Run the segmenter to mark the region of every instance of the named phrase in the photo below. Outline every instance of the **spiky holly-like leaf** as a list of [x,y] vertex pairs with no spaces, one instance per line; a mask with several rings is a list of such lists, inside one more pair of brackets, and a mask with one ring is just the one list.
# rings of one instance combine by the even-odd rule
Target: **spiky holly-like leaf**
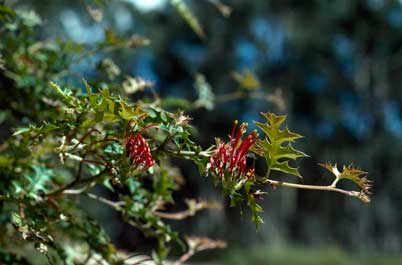
[[302,157],[307,157],[306,154],[292,147],[291,143],[300,138],[302,138],[302,136],[289,130],[288,128],[282,129],[281,128],[286,119],[286,115],[276,115],[272,113],[260,113],[267,119],[267,123],[254,122],[266,135],[265,139],[258,140],[252,149],[252,151],[265,158],[269,171],[273,170],[301,177],[300,173],[298,172],[298,168],[289,165],[289,160],[295,160]]
[[15,193],[20,193],[25,194],[29,197],[35,199],[39,199],[39,192],[47,192],[47,188],[46,185],[51,179],[54,174],[53,170],[49,169],[42,165],[33,165],[32,167],[33,171],[24,173],[23,176],[26,181],[22,182],[14,179],[13,184],[15,189]]
[[23,127],[19,128],[14,131],[13,136],[14,136],[27,133],[29,132],[38,134],[45,133],[55,130],[59,128],[57,125],[50,123],[46,122],[42,122],[44,123],[40,126],[30,125],[27,127]]
[[60,95],[65,102],[69,105],[73,107],[77,107],[77,104],[76,99],[73,95],[73,93],[70,89],[66,88],[62,89],[59,85],[53,82],[50,82],[51,89],[52,87],[56,93]]
[[330,172],[335,176],[336,180],[347,179],[351,180],[359,186],[364,194],[370,194],[369,189],[370,189],[372,185],[372,181],[368,180],[367,176],[367,172],[365,172],[360,169],[355,168],[351,165],[347,166],[343,166],[341,173],[338,169],[337,164],[333,165],[329,162],[323,164],[319,164]]

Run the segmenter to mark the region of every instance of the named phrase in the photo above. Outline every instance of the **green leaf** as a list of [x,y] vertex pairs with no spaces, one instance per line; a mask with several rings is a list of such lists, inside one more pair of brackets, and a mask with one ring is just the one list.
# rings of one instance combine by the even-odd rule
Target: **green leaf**
[[39,127],[37,127],[33,125],[29,125],[29,127],[25,127],[17,129],[13,134],[13,136],[14,136],[31,132],[35,133],[40,134],[46,133],[57,129],[60,127],[56,125],[51,123],[46,122],[42,122],[44,123]]
[[175,8],[178,12],[183,18],[186,22],[201,39],[205,39],[205,34],[203,29],[202,29],[201,25],[196,17],[195,17],[190,9],[186,3],[182,0],[170,0],[170,2]]
[[142,36],[136,35],[134,35],[129,38],[122,38],[116,35],[116,33],[111,29],[106,27],[105,32],[105,38],[104,42],[99,45],[105,47],[110,47],[117,48],[115,47],[128,48],[135,48],[139,46],[146,46],[150,44],[152,42],[147,38]]
[[298,168],[292,167],[289,165],[288,161],[281,162],[277,162],[277,161],[271,166],[271,170],[274,170],[289,174],[291,174],[297,176],[301,178],[301,176],[299,172],[298,173]]
[[267,119],[267,123],[254,122],[266,135],[265,139],[259,139],[252,148],[252,151],[265,158],[268,168],[268,173],[272,170],[294,175],[300,177],[302,177],[298,171],[298,168],[290,166],[289,163],[290,160],[295,160],[302,157],[307,157],[306,154],[292,147],[291,143],[300,138],[302,138],[302,136],[296,133],[289,131],[288,128],[282,129],[281,128],[287,117],[283,115],[276,115],[272,113],[261,113]]
[[102,121],[104,116],[104,112],[102,111],[98,111],[96,112],[95,113],[95,120],[96,122],[100,122]]
[[69,89],[68,88],[64,89],[60,88],[56,83],[52,82],[50,82],[50,86],[61,96],[66,103],[72,106],[76,106],[77,104],[76,99],[73,95],[73,92]]
[[90,103],[93,108],[95,108],[97,107],[97,103],[98,95],[93,93],[92,94],[92,89],[91,87],[85,79],[83,79],[84,84],[89,100]]
[[107,112],[108,111],[110,113],[114,113],[115,107],[115,100],[110,94],[109,90],[107,89],[102,89],[100,92],[104,101],[105,107]]
[[82,80],[84,84],[87,94],[90,95],[92,94],[92,89],[91,87],[86,80],[86,79],[83,78]]
[[22,21],[23,24],[28,27],[33,27],[42,24],[42,20],[37,13],[36,13],[32,10],[27,11],[23,10],[17,10],[16,12]]
[[13,160],[13,158],[11,156],[7,155],[0,155],[0,168],[3,167],[5,167],[9,165]]
[[224,17],[227,18],[231,15],[232,11],[232,8],[228,5],[224,4],[219,0],[208,0],[209,2],[210,3],[215,6]]
[[14,225],[17,225],[15,226],[19,227],[23,225],[23,221],[21,217],[18,213],[14,212],[12,212],[11,215],[11,219]]
[[134,107],[123,101],[122,103],[121,101],[121,109],[119,110],[119,114],[122,119],[127,120],[131,120],[136,117],[144,113],[141,109],[140,107]]
[[236,72],[233,73],[233,79],[239,83],[240,87],[246,90],[252,90],[259,89],[261,86],[261,84],[256,75],[251,72],[248,70],[244,70],[244,71],[240,73]]
[[43,165],[34,165],[32,166],[33,172],[30,172],[23,174],[24,178],[28,180],[29,184],[28,185],[23,187],[24,190],[28,196],[34,198],[38,198],[38,192],[46,192],[47,190],[46,184],[50,181],[52,176],[54,175],[53,170],[47,168]]
[[197,107],[203,107],[207,109],[208,110],[213,110],[214,106],[215,95],[213,94],[212,89],[210,85],[206,80],[204,76],[200,74],[196,75],[195,87],[197,90],[198,95],[198,99],[194,102]]
[[137,77],[137,78],[129,76],[128,76],[124,82],[123,81],[122,86],[124,90],[127,94],[132,94],[136,93],[140,91],[144,91],[145,88],[148,88],[153,86],[153,83],[149,81],[147,81],[141,78]]
[[13,136],[14,136],[25,133],[30,131],[31,129],[30,127],[26,128],[28,127],[22,127],[24,128],[20,128],[16,130],[13,134]]
[[0,20],[2,20],[6,18],[11,18],[15,17],[16,13],[8,6],[4,4],[0,4]]
[[86,166],[88,167],[89,171],[92,176],[98,175],[104,167],[102,165],[92,164],[87,163]]
[[123,146],[117,143],[111,143],[113,144],[108,144],[105,149],[105,153],[113,154],[117,154],[119,155],[124,154],[124,151]]
[[251,211],[251,218],[252,222],[256,225],[257,229],[259,225],[264,223],[263,220],[259,214],[261,212],[263,212],[262,207],[258,204],[257,204],[253,195],[250,195],[248,201],[248,205]]
[[167,170],[163,169],[164,170],[160,170],[159,174],[153,174],[153,188],[156,194],[166,201],[173,201],[172,197],[171,196],[171,191],[177,188],[177,186],[174,180],[170,175],[169,177],[169,173]]

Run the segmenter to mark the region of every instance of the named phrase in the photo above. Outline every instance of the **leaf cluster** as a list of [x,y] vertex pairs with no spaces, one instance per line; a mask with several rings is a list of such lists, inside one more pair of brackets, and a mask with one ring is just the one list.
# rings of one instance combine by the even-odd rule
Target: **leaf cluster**
[[[152,98],[143,97],[143,92],[153,84],[138,77],[123,77],[120,68],[110,58],[103,58],[97,66],[99,78],[69,85],[64,81],[74,75],[72,66],[99,52],[111,52],[122,49],[135,49],[149,44],[150,40],[136,35],[126,38],[120,37],[110,28],[105,28],[105,39],[91,47],[75,42],[56,40],[40,40],[36,30],[43,21],[33,12],[16,11],[4,4],[0,4],[0,124],[4,123],[9,135],[0,141],[0,263],[13,264],[30,264],[29,254],[15,251],[15,244],[33,248],[50,264],[80,264],[94,260],[108,264],[125,264],[126,260],[97,221],[90,217],[83,202],[91,200],[100,207],[107,207],[119,213],[123,220],[146,237],[152,238],[156,243],[151,256],[157,264],[162,264],[173,246],[188,250],[178,262],[183,262],[196,252],[206,249],[225,247],[225,242],[199,237],[185,237],[172,229],[167,219],[179,220],[193,216],[202,209],[220,209],[215,203],[183,199],[188,209],[178,212],[170,212],[167,206],[177,203],[174,196],[185,180],[174,161],[178,159],[191,160],[199,169],[200,175],[205,172],[210,157],[216,154],[218,143],[204,150],[195,140],[196,128],[191,127],[189,116],[175,107],[188,110],[203,108],[211,112],[219,102],[250,96],[260,97],[262,84],[252,72],[233,73],[233,77],[240,89],[229,95],[217,96],[203,74],[195,75],[196,100],[192,101],[184,99],[161,98],[157,95]],[[291,145],[302,136],[283,127],[286,117],[268,113],[261,113],[267,122],[254,122],[263,135],[254,141],[246,156],[250,163],[259,156],[266,162],[266,174],[229,174],[223,179],[215,178],[215,182],[222,185],[224,195],[229,196],[232,206],[246,205],[250,209],[252,222],[262,224],[260,201],[264,194],[264,184],[282,184],[271,180],[271,171],[300,176],[299,169],[290,164],[306,155]],[[350,179],[363,190],[357,195],[351,191],[348,195],[366,199],[371,185],[364,172],[352,167],[345,167],[341,173],[331,164],[324,164],[325,168],[335,175],[335,182],[322,190],[337,189],[336,182],[341,179]],[[146,169],[135,165],[129,154],[136,148],[128,150],[127,139],[138,135],[149,150],[143,148],[137,156],[147,151],[156,164]],[[205,37],[202,27],[185,2],[172,0],[171,3],[190,26],[201,38]],[[209,1],[224,14],[230,14],[229,8],[218,1]],[[96,20],[102,20],[102,11],[88,8],[90,15]],[[233,148],[241,148],[243,138]]]

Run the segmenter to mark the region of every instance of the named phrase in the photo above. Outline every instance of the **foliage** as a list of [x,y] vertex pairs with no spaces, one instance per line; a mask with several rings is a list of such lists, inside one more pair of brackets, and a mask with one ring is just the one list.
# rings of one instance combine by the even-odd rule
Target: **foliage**
[[[183,183],[169,173],[179,170],[174,166],[173,159],[187,159],[196,164],[201,174],[210,173],[229,198],[232,206],[248,205],[252,220],[257,225],[263,222],[259,214],[263,210],[259,203],[266,183],[304,188],[301,184],[288,184],[270,180],[270,172],[274,171],[300,176],[297,168],[290,166],[288,161],[307,156],[289,144],[302,136],[281,127],[287,117],[263,112],[266,123],[255,122],[266,136],[261,140],[256,130],[245,136],[247,124],[235,124],[228,142],[217,139],[216,144],[204,149],[196,142],[190,122],[191,118],[179,110],[171,110],[174,105],[212,110],[219,101],[203,74],[197,74],[195,80],[198,97],[195,102],[180,101],[170,105],[155,95],[151,98],[145,96],[131,97],[126,95],[140,93],[153,85],[139,77],[128,77],[122,80],[120,68],[110,58],[103,58],[97,69],[101,76],[98,80],[82,81],[82,88],[68,83],[72,73],[72,65],[95,53],[124,49],[133,49],[148,45],[150,40],[136,35],[128,38],[120,37],[109,28],[105,28],[105,40],[92,47],[67,41],[40,40],[36,30],[42,21],[35,13],[15,11],[5,4],[0,4],[1,59],[0,78],[0,99],[1,113],[7,122],[8,138],[1,141],[0,168],[0,220],[5,227],[0,235],[0,261],[11,263],[23,262],[29,264],[29,256],[14,249],[18,242],[33,247],[51,263],[84,263],[96,257],[108,264],[123,264],[128,258],[121,255],[97,221],[91,218],[77,200],[84,198],[92,199],[118,212],[124,221],[157,242],[152,257],[156,263],[162,264],[174,243],[186,251],[177,264],[201,250],[225,247],[224,242],[196,237],[184,237],[172,229],[166,219],[181,219],[192,216],[198,211],[218,207],[214,203],[186,200],[188,208],[185,212],[168,212],[164,206],[175,203],[173,196]],[[356,182],[368,197],[368,183],[362,172],[349,167],[339,174],[327,163],[337,179],[348,178]],[[201,38],[204,34],[199,23],[182,1],[170,1]],[[233,75],[239,84],[241,93],[258,90],[259,82],[250,72]],[[255,155],[264,157],[268,172],[261,177],[254,170]],[[361,194],[338,189],[335,182],[330,186],[316,189],[338,191],[364,200]],[[102,20],[101,10],[89,9],[95,20]],[[210,1],[221,8],[225,7],[218,1]]]

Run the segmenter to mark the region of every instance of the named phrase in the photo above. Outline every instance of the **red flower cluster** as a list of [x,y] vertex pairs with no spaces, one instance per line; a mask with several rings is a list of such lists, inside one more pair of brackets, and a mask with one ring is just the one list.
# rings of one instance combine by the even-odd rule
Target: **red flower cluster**
[[207,165],[207,170],[211,170],[219,179],[224,180],[225,176],[225,172],[227,172],[232,176],[244,178],[243,177],[251,178],[250,177],[254,176],[254,167],[247,166],[247,158],[248,152],[250,148],[257,140],[258,135],[256,131],[254,131],[247,136],[243,140],[242,137],[246,132],[247,124],[243,122],[236,131],[238,121],[235,121],[233,127],[231,135],[228,143],[219,143],[215,154],[210,157],[210,161]]
[[142,132],[149,128],[158,125],[156,124],[150,124],[146,126],[138,132],[134,134],[133,132],[135,128],[135,125],[130,131],[130,133],[128,133],[130,126],[130,122],[127,127],[124,141],[126,152],[126,156],[129,157],[131,163],[137,168],[143,168],[147,169],[155,164],[155,160],[153,158],[148,144],[145,139],[142,135]]

